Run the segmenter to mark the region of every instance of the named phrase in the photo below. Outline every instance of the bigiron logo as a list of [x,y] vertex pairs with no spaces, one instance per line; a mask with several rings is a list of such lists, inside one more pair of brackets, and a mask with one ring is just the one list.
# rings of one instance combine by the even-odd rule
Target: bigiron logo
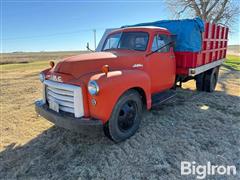
[[213,165],[209,162],[208,161],[206,165],[197,165],[195,161],[191,162],[186,161],[182,161],[181,164],[181,175],[184,176],[191,175],[195,175],[197,179],[204,179],[209,175],[236,175],[237,172],[236,167],[237,166],[231,166],[217,165]]

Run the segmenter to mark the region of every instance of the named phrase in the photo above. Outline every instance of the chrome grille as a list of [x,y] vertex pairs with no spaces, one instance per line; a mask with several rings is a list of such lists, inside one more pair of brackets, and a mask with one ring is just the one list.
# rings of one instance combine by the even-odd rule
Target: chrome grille
[[45,100],[49,102],[49,101],[53,101],[59,105],[59,110],[66,112],[73,113],[75,117],[79,117],[83,116],[83,107],[82,92],[81,87],[67,84],[46,80],[44,81],[45,87]]

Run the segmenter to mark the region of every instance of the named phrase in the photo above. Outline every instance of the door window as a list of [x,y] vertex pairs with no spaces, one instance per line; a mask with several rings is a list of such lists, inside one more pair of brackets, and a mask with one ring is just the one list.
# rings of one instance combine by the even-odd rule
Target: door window
[[[164,46],[170,42],[170,37],[166,35],[162,34],[160,35],[155,35],[152,46],[152,51],[156,51],[158,48],[159,50],[157,51],[159,52],[169,52],[170,50],[170,44],[166,46]],[[161,48],[162,46],[163,48]],[[161,49],[159,49],[160,47]]]

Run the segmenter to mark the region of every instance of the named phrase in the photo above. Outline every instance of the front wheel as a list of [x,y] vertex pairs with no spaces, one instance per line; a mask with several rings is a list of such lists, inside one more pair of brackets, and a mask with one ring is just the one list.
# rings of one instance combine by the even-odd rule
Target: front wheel
[[142,113],[142,101],[140,96],[138,92],[134,90],[129,90],[124,94],[122,95],[116,104],[114,108],[110,118],[104,128],[105,135],[107,136],[111,139],[116,142],[119,142],[124,140],[130,137],[135,134],[135,133],[138,129],[140,124]]

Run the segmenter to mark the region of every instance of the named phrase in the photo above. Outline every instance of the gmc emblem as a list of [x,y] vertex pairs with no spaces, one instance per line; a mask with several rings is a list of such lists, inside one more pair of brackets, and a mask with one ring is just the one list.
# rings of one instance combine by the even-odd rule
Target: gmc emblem
[[61,76],[53,75],[51,75],[50,79],[54,81],[61,82],[62,82],[62,80]]

